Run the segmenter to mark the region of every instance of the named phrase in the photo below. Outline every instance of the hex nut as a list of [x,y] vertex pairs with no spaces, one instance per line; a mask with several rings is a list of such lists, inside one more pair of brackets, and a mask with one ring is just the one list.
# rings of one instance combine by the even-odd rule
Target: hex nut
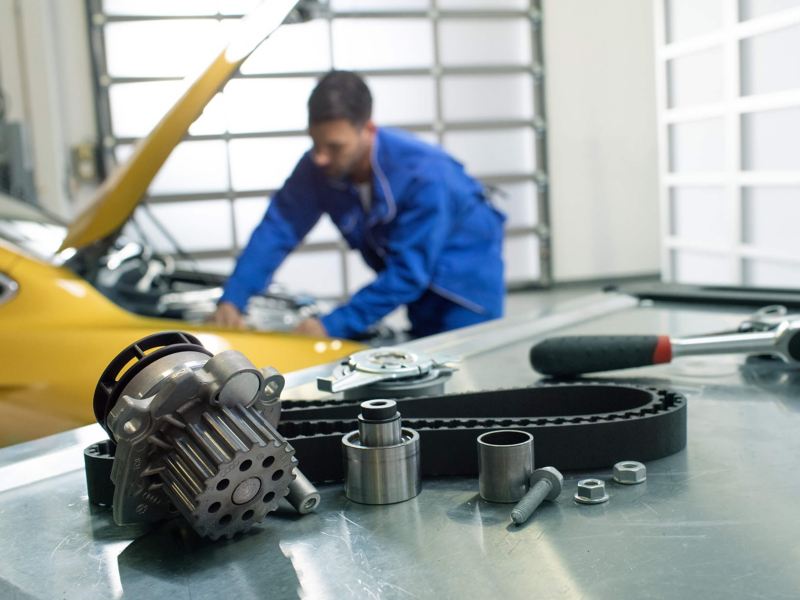
[[615,482],[626,485],[635,485],[643,482],[647,479],[645,465],[636,461],[622,461],[615,464],[613,468],[613,478]]
[[579,481],[577,485],[577,491],[574,497],[575,501],[582,504],[597,504],[605,502],[610,498],[607,495],[604,482],[598,479],[585,479]]

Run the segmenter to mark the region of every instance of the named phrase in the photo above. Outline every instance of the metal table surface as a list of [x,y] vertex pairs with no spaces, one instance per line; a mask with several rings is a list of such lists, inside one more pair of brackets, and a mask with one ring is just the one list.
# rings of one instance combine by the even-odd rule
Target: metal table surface
[[[489,504],[478,497],[476,479],[426,480],[417,499],[390,506],[365,506],[347,501],[339,485],[323,486],[320,511],[301,518],[288,509],[275,513],[249,533],[229,541],[205,542],[173,521],[151,529],[114,526],[109,512],[87,504],[80,448],[102,436],[96,425],[0,451],[0,598],[192,598],[428,598],[800,598],[800,524],[794,500],[800,497],[800,478],[793,472],[800,456],[800,376],[788,370],[746,365],[742,356],[684,358],[672,364],[611,374],[604,378],[671,386],[689,396],[687,450],[648,464],[648,479],[643,485],[626,487],[609,484],[610,502],[594,506],[577,505],[572,499],[577,480],[588,473],[566,473],[564,492],[556,502],[543,505],[524,527],[509,526],[510,505]],[[524,320],[452,333],[416,343],[420,349],[472,348],[448,389],[452,391],[530,384],[537,379],[526,360],[533,338],[551,333],[666,333],[682,335],[733,328],[746,313],[665,306],[633,306],[634,302],[593,298]],[[289,378],[297,384],[313,376],[313,370]],[[591,473],[608,479],[609,471]]]

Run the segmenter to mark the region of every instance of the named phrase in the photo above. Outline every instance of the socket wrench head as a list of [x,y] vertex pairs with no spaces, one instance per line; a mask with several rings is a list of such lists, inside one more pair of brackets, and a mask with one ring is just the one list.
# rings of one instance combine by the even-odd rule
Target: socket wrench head
[[528,490],[534,462],[533,435],[521,430],[498,430],[482,434],[477,437],[479,461],[479,488],[481,497],[489,502],[511,503],[519,501]]

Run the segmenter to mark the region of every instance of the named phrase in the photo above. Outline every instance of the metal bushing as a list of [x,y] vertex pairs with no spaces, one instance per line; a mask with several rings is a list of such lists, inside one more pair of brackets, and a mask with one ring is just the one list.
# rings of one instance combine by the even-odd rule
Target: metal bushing
[[345,494],[351,500],[365,504],[391,504],[411,499],[419,494],[421,486],[420,455],[420,444],[418,432],[402,427],[396,401],[392,400],[370,400],[361,403],[361,413],[358,417],[358,430],[346,434],[342,440],[345,468]]
[[479,488],[481,497],[489,502],[510,503],[518,502],[528,490],[534,463],[533,435],[521,430],[498,430],[482,434],[477,438],[479,463]]

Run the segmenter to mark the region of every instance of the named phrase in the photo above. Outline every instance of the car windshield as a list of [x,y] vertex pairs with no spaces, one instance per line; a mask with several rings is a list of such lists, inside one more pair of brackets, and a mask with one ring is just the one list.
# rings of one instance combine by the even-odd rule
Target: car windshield
[[37,207],[20,201],[0,193],[0,238],[17,246],[40,259],[52,262],[57,251],[66,233],[66,227],[55,218],[47,214]]

